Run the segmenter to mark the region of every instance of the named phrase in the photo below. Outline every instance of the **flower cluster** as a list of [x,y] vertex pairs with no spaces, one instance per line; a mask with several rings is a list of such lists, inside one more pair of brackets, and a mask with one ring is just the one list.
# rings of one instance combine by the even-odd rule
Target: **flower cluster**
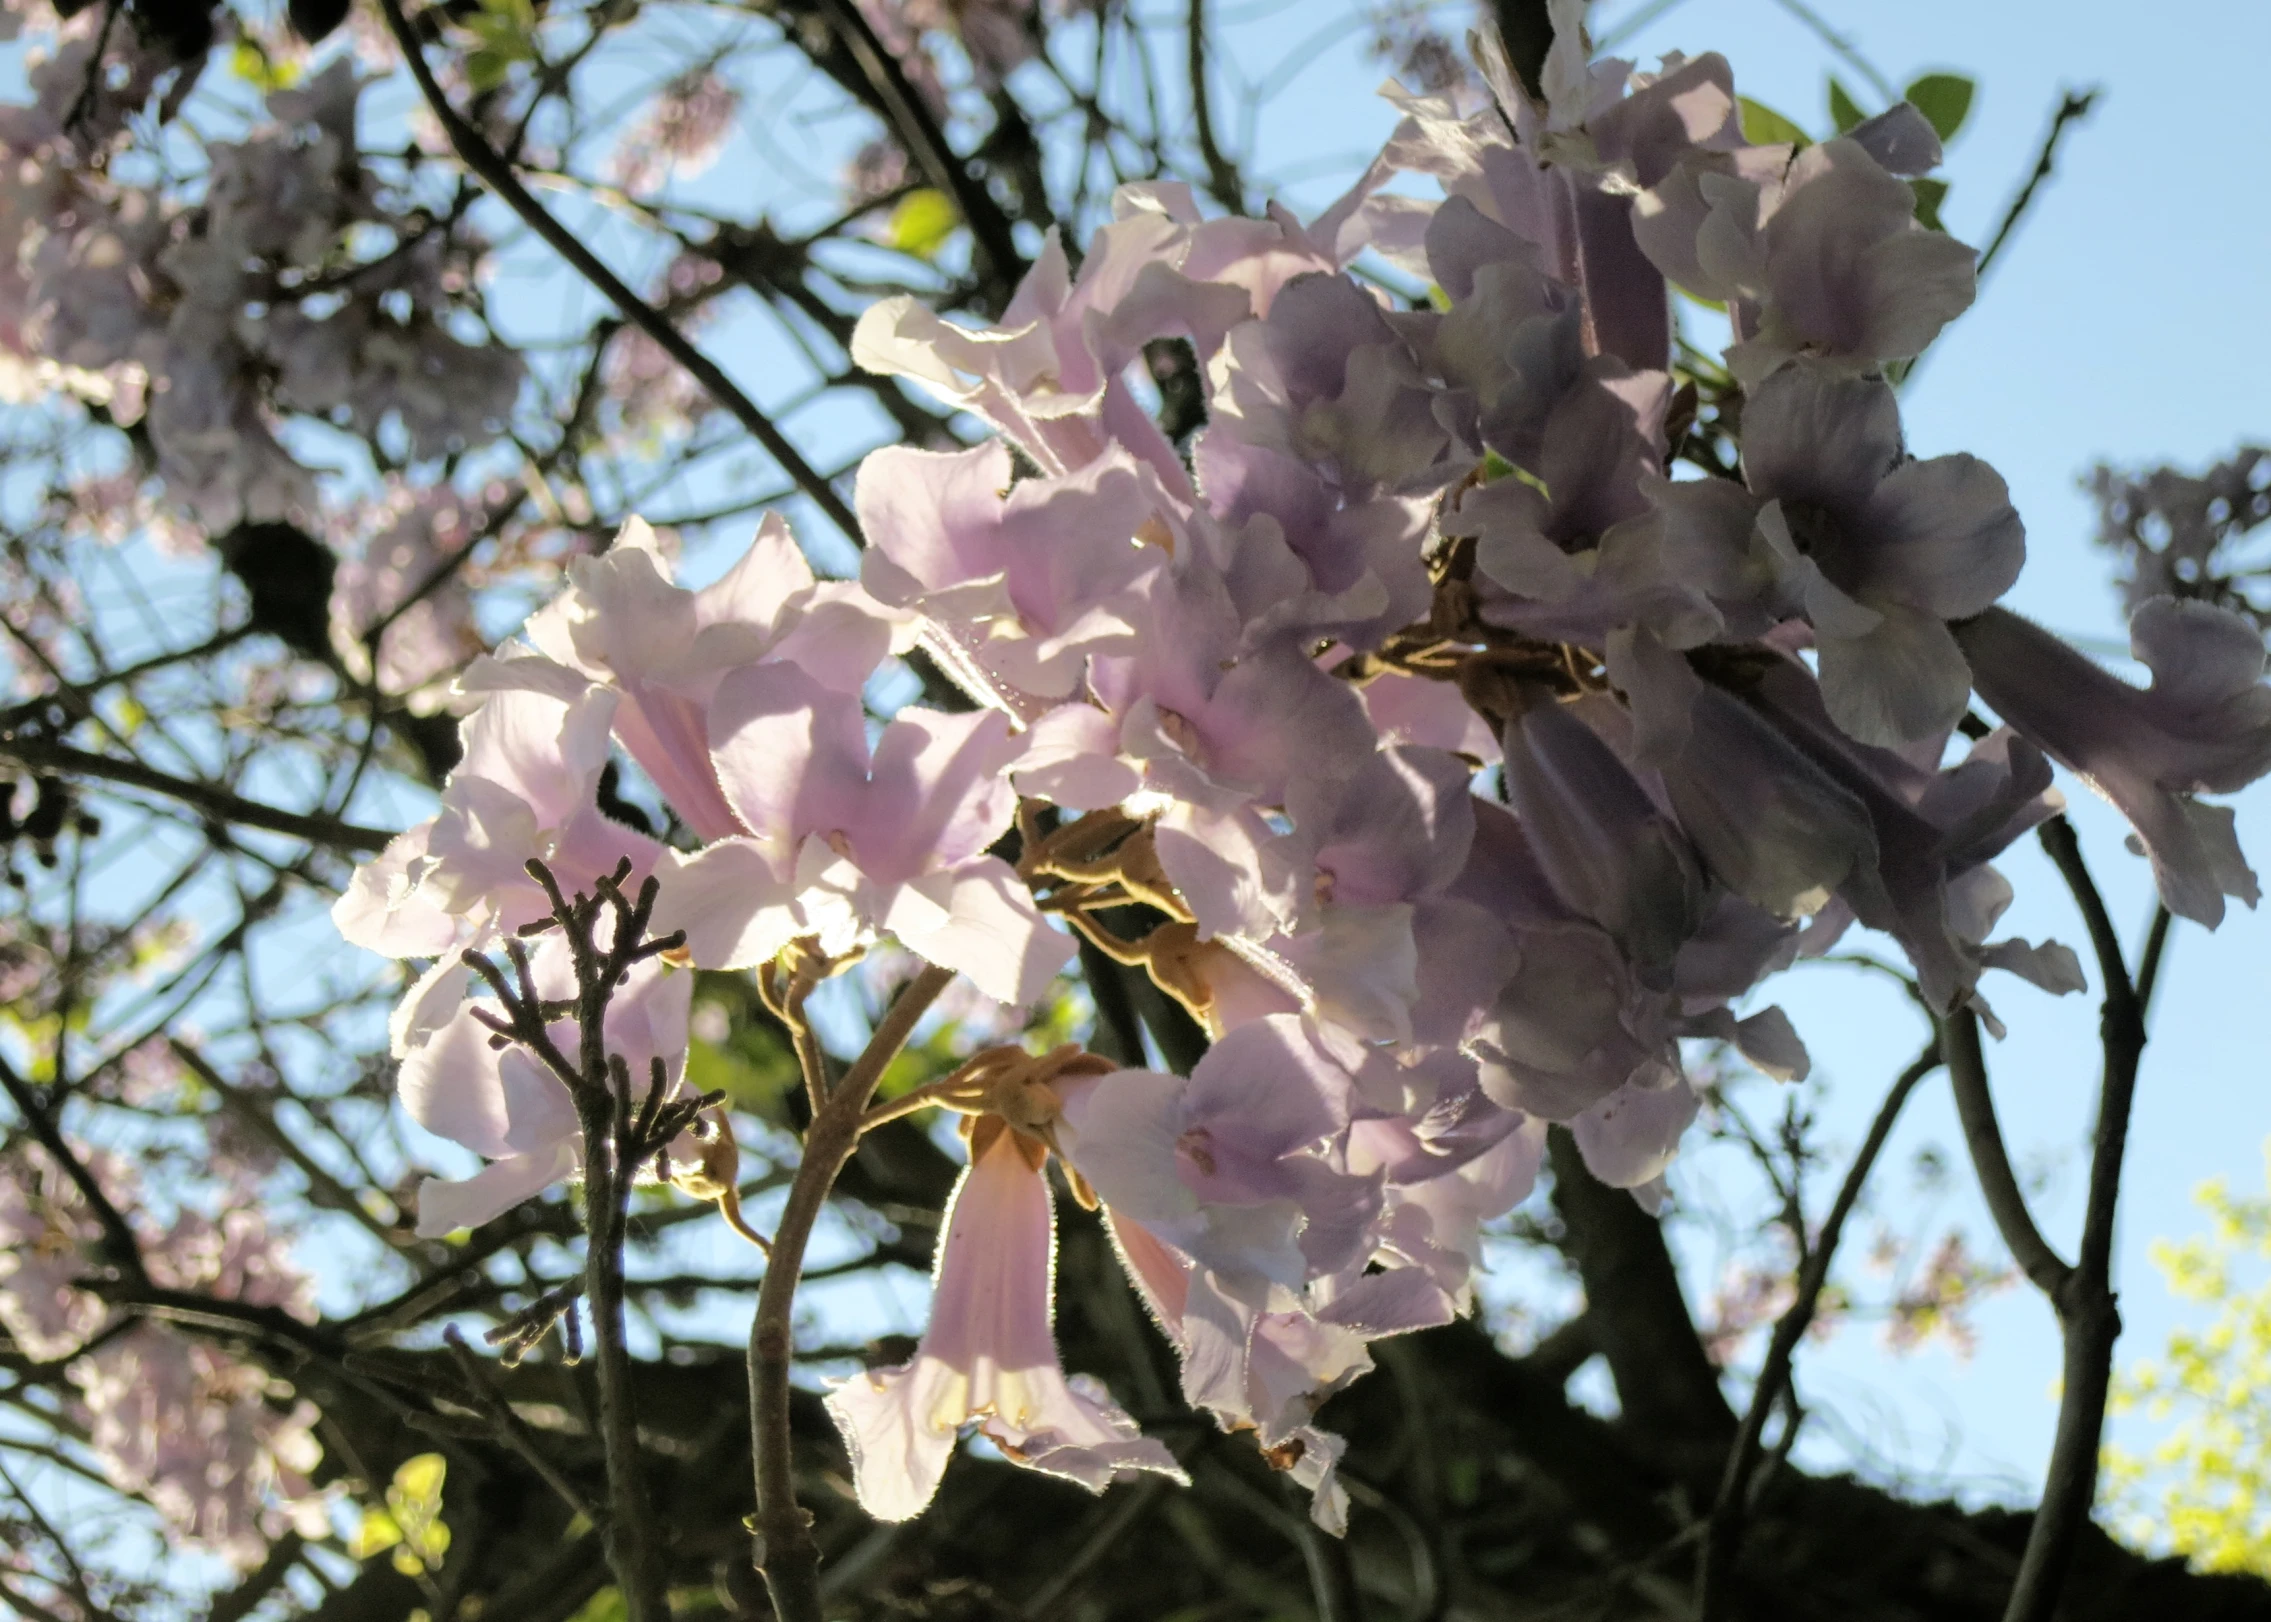
[[[0,1326],[21,1356],[65,1363],[72,1417],[109,1480],[147,1499],[182,1540],[249,1569],[265,1556],[270,1541],[295,1522],[313,1534],[328,1525],[322,1501],[306,1477],[320,1458],[313,1404],[296,1400],[259,1368],[204,1340],[155,1322],[123,1317],[83,1286],[98,1269],[100,1233],[81,1195],[52,1165],[21,1156],[0,1167]],[[150,1280],[161,1287],[312,1318],[312,1283],[291,1264],[284,1236],[269,1227],[248,1190],[217,1220],[184,1208],[163,1229],[145,1221],[136,1235]],[[116,1197],[135,1187],[134,1167],[118,1157],[83,1153],[80,1159]]]
[[[390,419],[413,458],[430,458],[492,436],[513,404],[523,370],[508,349],[460,337],[463,270],[442,235],[397,210],[359,161],[355,132],[360,80],[344,57],[302,86],[269,95],[270,124],[237,143],[209,143],[203,193],[190,203],[116,177],[109,160],[168,62],[132,46],[124,87],[72,121],[97,39],[134,39],[88,12],[74,35],[32,69],[33,103],[0,109],[0,145],[7,157],[0,216],[0,352],[19,387],[65,385],[124,424],[142,421],[171,496],[211,532],[315,511],[315,478],[276,434],[279,411],[315,414],[370,438]],[[394,240],[393,250],[362,259],[344,250],[357,237]]]
[[[1096,1387],[1064,1376],[1049,1340],[1048,1157],[1106,1214],[1127,1269],[1182,1355],[1184,1393],[1312,1488],[1321,1524],[1346,1513],[1318,1405],[1371,1366],[1370,1342],[1449,1320],[1470,1302],[1481,1228],[1531,1189],[1549,1123],[1566,1125],[1595,1175],[1652,1203],[1697,1105],[1679,1043],[1726,1041],[1772,1076],[1807,1072],[1798,1033],[1754,988],[1857,923],[1892,937],[1936,1008],[1977,1007],[1988,968],[2061,992],[2083,983],[2066,947],[1991,937],[2012,894],[1993,857],[2056,810],[2053,759],[2100,786],[2132,820],[2172,909],[2213,924],[2227,896],[2256,897],[2226,810],[2196,803],[2271,769],[2271,697],[2254,628],[2204,603],[2144,602],[2134,632],[2156,682],[2139,693],[1996,605],[2021,570],[2024,535],[1999,477],[1970,456],[1911,457],[1885,370],[1915,356],[1972,297],[1972,252],[1918,222],[1910,178],[1938,161],[1932,129],[1906,105],[1805,150],[1745,143],[1727,64],[1711,55],[1646,73],[1586,59],[1577,6],[1563,6],[1543,101],[1495,71],[1488,101],[1397,96],[1404,122],[1359,186],[1319,218],[1204,219],[1178,185],[1125,186],[1078,267],[1052,242],[995,327],[954,326],[905,298],[868,311],[854,353],[988,423],[999,439],[962,451],[879,450],[860,468],[861,584],[818,582],[777,519],[723,580],[689,591],[638,524],[461,685],[478,702],[441,812],[361,872],[336,914],[348,938],[400,956],[440,955],[395,1022],[405,1098],[418,1118],[495,1162],[473,1185],[429,1185],[422,1227],[480,1220],[572,1167],[574,1122],[556,1085],[475,1040],[455,955],[539,916],[529,859],[586,886],[624,862],[661,885],[655,921],[709,969],[847,959],[885,936],[1006,1004],[1034,1003],[1084,944],[1151,975],[1213,1039],[1188,1076],[1108,1066],[1087,1055],[982,1059],[951,1101],[976,1119],[940,1252],[934,1319],[911,1363],[852,1379],[832,1396],[870,1509],[904,1517],[928,1502],[958,1430],[975,1423],[1014,1460],[1089,1484],[1175,1463]],[[1678,480],[1671,288],[1726,303],[1735,338],[1711,384],[1740,409],[1740,467]],[[1161,340],[1189,346],[1205,385],[1206,427],[1178,446],[1145,409],[1136,361]],[[873,726],[860,693],[881,660],[918,643],[976,707],[910,707]],[[675,820],[659,841],[600,816],[593,795],[612,746],[642,768]],[[638,1059],[683,1039],[683,975],[627,992],[618,1040]],[[1404,175],[1438,183],[1439,204],[1388,188]],[[2008,725],[1974,722],[1974,690]],[[1437,297],[1383,292],[1401,274]]]

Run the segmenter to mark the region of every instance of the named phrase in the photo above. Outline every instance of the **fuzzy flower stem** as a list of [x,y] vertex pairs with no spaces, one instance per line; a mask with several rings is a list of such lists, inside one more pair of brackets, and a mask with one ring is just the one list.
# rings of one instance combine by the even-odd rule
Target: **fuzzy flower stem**
[[863,1053],[827,1095],[806,1136],[802,1157],[774,1237],[751,1332],[748,1357],[757,1500],[755,1558],[781,1622],[822,1622],[818,1553],[808,1515],[796,1501],[790,1425],[790,1378],[793,1355],[793,1306],[803,1255],[829,1190],[857,1147],[866,1106],[890,1061],[902,1050],[922,1016],[953,979],[953,972],[930,964],[923,969],[885,1012]]

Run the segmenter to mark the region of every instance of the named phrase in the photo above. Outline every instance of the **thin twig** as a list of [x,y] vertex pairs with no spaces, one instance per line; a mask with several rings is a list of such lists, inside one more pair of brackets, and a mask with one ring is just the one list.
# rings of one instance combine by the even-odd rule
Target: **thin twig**
[[2156,904],[2154,916],[2140,957],[2135,989],[2141,1017],[2149,1014],[2174,919],[2173,915],[2165,904]]
[[971,234],[986,275],[1005,296],[1026,268],[1011,235],[1011,222],[980,181],[956,158],[937,122],[851,0],[818,0],[818,7],[867,82],[882,110],[929,183],[953,200]]
[[1711,1622],[1723,1611],[1726,1575],[1737,1558],[1750,1497],[1747,1485],[1757,1468],[1768,1416],[1789,1387],[1796,1347],[1813,1320],[1845,1225],[1906,1101],[1922,1079],[1942,1062],[1937,1038],[1899,1075],[1885,1098],[1800,1271],[1792,1303],[1778,1321],[1738,1436],[1729,1454],[1698,1566],[1696,1610],[1703,1622]]
[[1232,213],[1244,212],[1243,181],[1237,169],[1220,148],[1213,123],[1207,63],[1207,33],[1205,0],[1189,0],[1187,11],[1187,63],[1197,140],[1215,193]]
[[861,1056],[827,1095],[806,1136],[802,1157],[776,1230],[752,1328],[748,1352],[752,1433],[758,1506],[756,1559],[781,1622],[823,1622],[818,1555],[808,1516],[796,1501],[790,1423],[790,1376],[793,1351],[792,1312],[805,1249],[829,1191],[858,1145],[862,1114],[885,1068],[904,1046],[922,1016],[953,979],[952,971],[927,964],[884,1014]]
[[525,1461],[572,1512],[598,1527],[604,1522],[604,1514],[545,1452],[536,1437],[490,1380],[481,1360],[474,1352],[454,1323],[444,1330],[444,1340],[478,1406],[500,1440]]
[[[682,934],[650,941],[646,933],[659,893],[658,881],[649,876],[632,899],[622,891],[632,869],[628,859],[570,900],[545,862],[531,859],[525,867],[552,903],[549,927],[557,929],[571,959],[577,993],[564,1008],[541,998],[526,947],[517,935],[504,941],[512,978],[482,953],[467,951],[462,959],[486,981],[510,1017],[483,1018],[499,1036],[527,1047],[568,1087],[583,1135],[586,1248],[583,1293],[590,1307],[597,1352],[598,1423],[608,1482],[607,1556],[631,1622],[665,1622],[669,1614],[660,1547],[639,1439],[625,1330],[623,1257],[630,1183],[647,1157],[713,1099],[661,1102],[660,1078],[643,1111],[634,1113],[626,1063],[607,1050],[606,1018],[613,995],[634,965],[682,942]],[[577,1055],[571,1061],[549,1036],[550,1022],[572,1014],[578,1030]],[[573,1315],[560,1320],[574,1352]],[[599,935],[603,919],[613,927],[604,946]]]
[[384,850],[393,835],[331,817],[303,815],[252,801],[225,789],[161,772],[136,760],[89,752],[40,735],[19,733],[0,738],[0,762],[12,762],[29,771],[97,779],[158,794],[177,801],[217,821],[270,831],[336,849],[376,853]]
[[2036,164],[2007,208],[1992,238],[1977,262],[1976,277],[1983,280],[2025,214],[2041,185],[2052,176],[2057,151],[2069,126],[2087,117],[2103,93],[2102,87],[2092,87],[2083,91],[2061,90],[2061,103],[2053,114],[2038,153]]
[[387,23],[425,100],[448,137],[459,158],[544,241],[690,374],[720,406],[741,422],[805,494],[849,538],[857,542],[860,532],[851,508],[762,410],[669,320],[628,287],[573,232],[549,213],[520,180],[511,163],[456,111],[437,82],[399,0],[381,0]]

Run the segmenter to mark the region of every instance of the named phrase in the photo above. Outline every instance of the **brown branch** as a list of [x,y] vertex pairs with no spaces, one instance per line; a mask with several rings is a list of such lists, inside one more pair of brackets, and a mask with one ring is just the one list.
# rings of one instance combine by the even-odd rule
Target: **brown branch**
[[478,1411],[487,1419],[495,1435],[518,1456],[550,1487],[572,1514],[580,1516],[596,1527],[603,1527],[607,1517],[546,1453],[536,1437],[489,1378],[483,1363],[454,1323],[444,1330],[444,1341],[473,1397]]
[[1975,1013],[1968,1006],[1947,1017],[1941,1028],[1941,1042],[1966,1143],[1989,1213],[2012,1256],[2036,1287],[2055,1300],[2072,1269],[2049,1244],[2035,1223],[2010,1162],[1993,1106]]
[[[551,902],[551,915],[529,931],[557,929],[569,952],[577,988],[571,1010],[579,1033],[575,1059],[563,1055],[547,1029],[559,1011],[539,995],[526,950],[518,935],[505,942],[512,978],[483,954],[469,951],[461,956],[489,985],[510,1017],[483,1018],[498,1037],[527,1047],[567,1085],[583,1134],[586,1247],[582,1292],[589,1303],[598,1353],[598,1424],[609,1489],[605,1549],[631,1622],[665,1622],[669,1614],[658,1533],[639,1436],[624,1323],[623,1256],[630,1184],[644,1161],[714,1099],[664,1101],[666,1069],[657,1057],[644,1104],[634,1109],[627,1064],[606,1047],[606,1017],[614,993],[636,964],[684,942],[682,934],[651,940],[646,936],[660,884],[649,876],[632,900],[621,889],[632,869],[628,859],[571,900],[543,861],[531,859],[525,866]],[[508,1335],[508,1346],[542,1334],[572,1295],[550,1292],[534,1322]],[[612,926],[603,944],[602,921]]]
[[952,199],[971,233],[986,278],[999,288],[997,303],[1004,303],[1026,266],[1011,233],[1011,222],[981,182],[956,158],[938,125],[851,0],[818,0],[817,8],[857,65],[882,110],[930,184]]
[[1608,1187],[1590,1174],[1568,1129],[1556,1126],[1549,1131],[1548,1154],[1553,1176],[1553,1202],[1567,1229],[1565,1248],[1572,1253],[1585,1292],[1585,1312],[1596,1345],[1609,1365],[1624,1416],[1637,1433],[1722,1446],[1736,1431],[1736,1420],[1719,1385],[1719,1373],[1703,1349],[1658,1221],[1642,1209],[1627,1190]]
[[764,412],[671,322],[626,285],[574,233],[546,210],[521,182],[512,164],[457,112],[435,78],[400,0],[381,0],[389,28],[424,99],[446,133],[458,157],[544,241],[701,384],[707,393],[751,433],[802,491],[851,540],[859,540],[858,524],[848,505]]
[[169,797],[219,822],[266,830],[336,849],[376,853],[384,849],[393,836],[385,831],[356,825],[334,817],[288,812],[245,798],[226,789],[164,773],[135,760],[86,751],[36,734],[17,733],[0,738],[0,761],[11,761],[30,772],[61,774],[101,780]]
[[2149,1014],[2174,920],[2173,915],[2165,904],[2157,904],[2141,956],[2135,983],[2135,992],[2141,1016]]
[[1198,144],[1214,191],[1228,209],[1237,214],[1244,211],[1243,181],[1237,169],[1220,148],[1213,123],[1207,64],[1207,33],[1204,0],[1189,0],[1187,11],[1187,67]]
[[2081,1531],[2094,1502],[2113,1351],[2122,1326],[2110,1278],[2116,1209],[2137,1074],[2146,1040],[2143,1006],[2122,958],[2117,935],[2064,816],[2045,823],[2039,836],[2083,913],[2104,983],[2101,1023],[2103,1072],[2078,1260],[2052,1295],[2064,1342],[2060,1409],[2044,1490],[2004,1615],[2006,1622],[2047,1622],[2056,1609]]
[[889,1062],[902,1050],[924,1013],[953,979],[953,972],[929,964],[908,984],[881,1019],[861,1056],[828,1093],[806,1136],[801,1161],[776,1230],[752,1325],[748,1356],[751,1419],[758,1509],[756,1559],[780,1622],[823,1622],[818,1551],[807,1512],[796,1501],[791,1441],[790,1376],[794,1348],[792,1314],[804,1252],[827,1195],[857,1147],[865,1107]]
[[1898,1077],[1885,1098],[1800,1271],[1792,1304],[1777,1322],[1752,1398],[1724,1471],[1701,1554],[1697,1583],[1696,1613],[1703,1622],[1711,1622],[1724,1611],[1726,1575],[1737,1558],[1749,1506],[1749,1484],[1758,1465],[1767,1418],[1788,1387],[1798,1343],[1812,1322],[1845,1225],[1904,1105],[1918,1083],[1942,1062],[1936,1038]]

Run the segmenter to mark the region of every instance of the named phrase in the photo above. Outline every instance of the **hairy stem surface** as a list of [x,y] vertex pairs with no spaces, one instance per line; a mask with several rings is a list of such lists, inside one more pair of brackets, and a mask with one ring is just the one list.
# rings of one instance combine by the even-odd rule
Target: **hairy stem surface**
[[808,1242],[831,1188],[858,1145],[866,1105],[888,1064],[903,1048],[918,1021],[954,977],[951,971],[927,965],[890,1006],[858,1060],[823,1098],[807,1134],[801,1160],[773,1240],[751,1331],[748,1360],[757,1503],[757,1561],[780,1622],[822,1622],[818,1551],[808,1516],[796,1500],[790,1414],[794,1299]]

